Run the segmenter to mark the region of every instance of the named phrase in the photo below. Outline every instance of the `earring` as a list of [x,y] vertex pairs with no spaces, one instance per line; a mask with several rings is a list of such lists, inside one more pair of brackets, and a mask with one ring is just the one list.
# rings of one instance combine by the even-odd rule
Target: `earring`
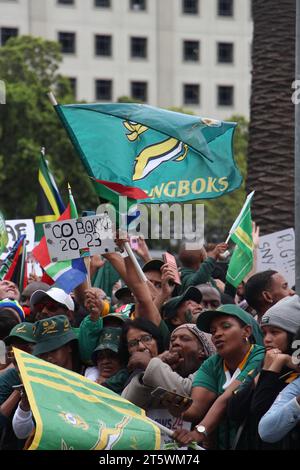
[[249,342],[249,338],[247,337],[244,338],[244,339],[247,344]]

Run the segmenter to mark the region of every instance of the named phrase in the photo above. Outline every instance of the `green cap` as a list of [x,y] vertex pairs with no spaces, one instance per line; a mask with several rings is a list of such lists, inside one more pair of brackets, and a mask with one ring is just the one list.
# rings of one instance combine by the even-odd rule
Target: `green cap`
[[202,299],[202,294],[198,288],[191,286],[186,289],[186,290],[182,295],[172,298],[164,304],[162,308],[163,318],[166,319],[170,319],[176,316],[177,310],[181,303],[187,300],[193,300],[198,303],[200,303]]
[[219,307],[215,310],[209,310],[205,311],[198,316],[197,321],[197,326],[201,331],[209,333],[210,331],[210,325],[213,319],[220,316],[225,315],[229,315],[237,318],[242,321],[246,325],[248,325],[252,327],[254,319],[251,316],[251,315],[236,305],[232,304],[226,304]]
[[33,334],[34,326],[32,323],[27,322],[23,322],[23,323],[18,324],[13,328],[12,329],[9,334],[5,339],[4,337],[4,341],[6,345],[12,345],[10,344],[14,342],[14,339],[19,339],[23,341],[31,343],[35,343],[36,341]]
[[107,327],[102,329],[100,335],[98,344],[94,351],[93,350],[92,359],[95,363],[96,362],[97,352],[100,351],[107,349],[112,351],[116,353],[120,352],[119,351],[120,342],[122,330],[121,328]]
[[34,346],[33,353],[34,355],[38,355],[55,350],[63,346],[71,341],[76,340],[77,342],[77,338],[66,315],[58,315],[49,318],[37,321],[34,325],[34,336],[36,341],[36,345]]

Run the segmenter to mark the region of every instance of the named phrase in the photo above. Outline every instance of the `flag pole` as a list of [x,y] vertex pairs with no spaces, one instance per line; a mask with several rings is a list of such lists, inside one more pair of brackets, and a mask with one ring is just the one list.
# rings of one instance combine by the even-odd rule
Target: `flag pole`
[[124,247],[128,255],[132,261],[135,267],[136,271],[140,278],[143,282],[147,282],[147,279],[138,262],[135,256],[129,243],[125,241],[124,246]]
[[48,96],[50,101],[53,106],[57,106],[58,104],[54,95],[52,91],[51,91],[47,93]]
[[[164,426],[160,423],[153,420],[147,416],[148,421],[149,420],[155,425],[165,434],[172,438],[174,433],[175,432]],[[200,450],[205,450],[204,448],[196,444],[194,444],[193,447],[193,449]]]

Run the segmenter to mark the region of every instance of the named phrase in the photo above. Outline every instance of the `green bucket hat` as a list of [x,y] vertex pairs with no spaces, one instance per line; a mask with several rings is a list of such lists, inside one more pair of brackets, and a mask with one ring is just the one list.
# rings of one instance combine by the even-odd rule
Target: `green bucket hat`
[[106,327],[101,330],[101,331],[98,344],[92,354],[92,359],[94,363],[96,362],[97,354],[98,351],[101,351],[107,349],[117,353],[119,352],[119,348],[120,344],[122,329],[120,328],[110,327]]
[[193,300],[198,303],[200,303],[202,299],[202,294],[198,288],[191,286],[186,289],[186,290],[182,295],[172,298],[163,305],[162,310],[163,318],[166,319],[170,319],[176,316],[177,310],[181,303],[187,300]]
[[71,341],[76,340],[77,342],[77,338],[66,315],[58,315],[49,318],[37,321],[34,325],[34,336],[36,341],[36,345],[34,346],[33,353],[34,355],[38,355],[55,350],[63,346]]
[[220,316],[225,315],[229,315],[237,318],[242,321],[246,325],[248,325],[252,327],[254,319],[251,316],[251,315],[236,305],[232,304],[226,304],[219,307],[215,310],[209,310],[205,311],[198,316],[197,321],[197,326],[201,331],[209,333],[210,331],[210,325],[213,319]]
[[10,331],[9,335],[5,338],[4,337],[4,341],[7,346],[14,342],[15,339],[19,339],[25,342],[34,343],[36,342],[36,339],[35,339],[33,334],[34,326],[32,323],[27,322],[23,322],[23,323],[18,324]]

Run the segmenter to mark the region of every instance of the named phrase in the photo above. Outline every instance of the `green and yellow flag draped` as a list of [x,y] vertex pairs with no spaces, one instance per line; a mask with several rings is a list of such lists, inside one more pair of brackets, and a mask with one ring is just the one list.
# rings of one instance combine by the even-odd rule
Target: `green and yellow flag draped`
[[252,236],[251,202],[254,192],[248,195],[248,196],[244,205],[238,217],[230,230],[230,238],[236,245],[229,264],[227,272],[226,279],[229,283],[235,287],[237,287],[251,270],[253,265],[253,254],[254,246]]
[[36,426],[34,435],[28,450],[155,450],[160,448],[160,432],[157,426],[147,419],[144,411],[113,392],[97,384],[74,372],[59,367],[14,348],[14,352],[20,373],[28,398]]

